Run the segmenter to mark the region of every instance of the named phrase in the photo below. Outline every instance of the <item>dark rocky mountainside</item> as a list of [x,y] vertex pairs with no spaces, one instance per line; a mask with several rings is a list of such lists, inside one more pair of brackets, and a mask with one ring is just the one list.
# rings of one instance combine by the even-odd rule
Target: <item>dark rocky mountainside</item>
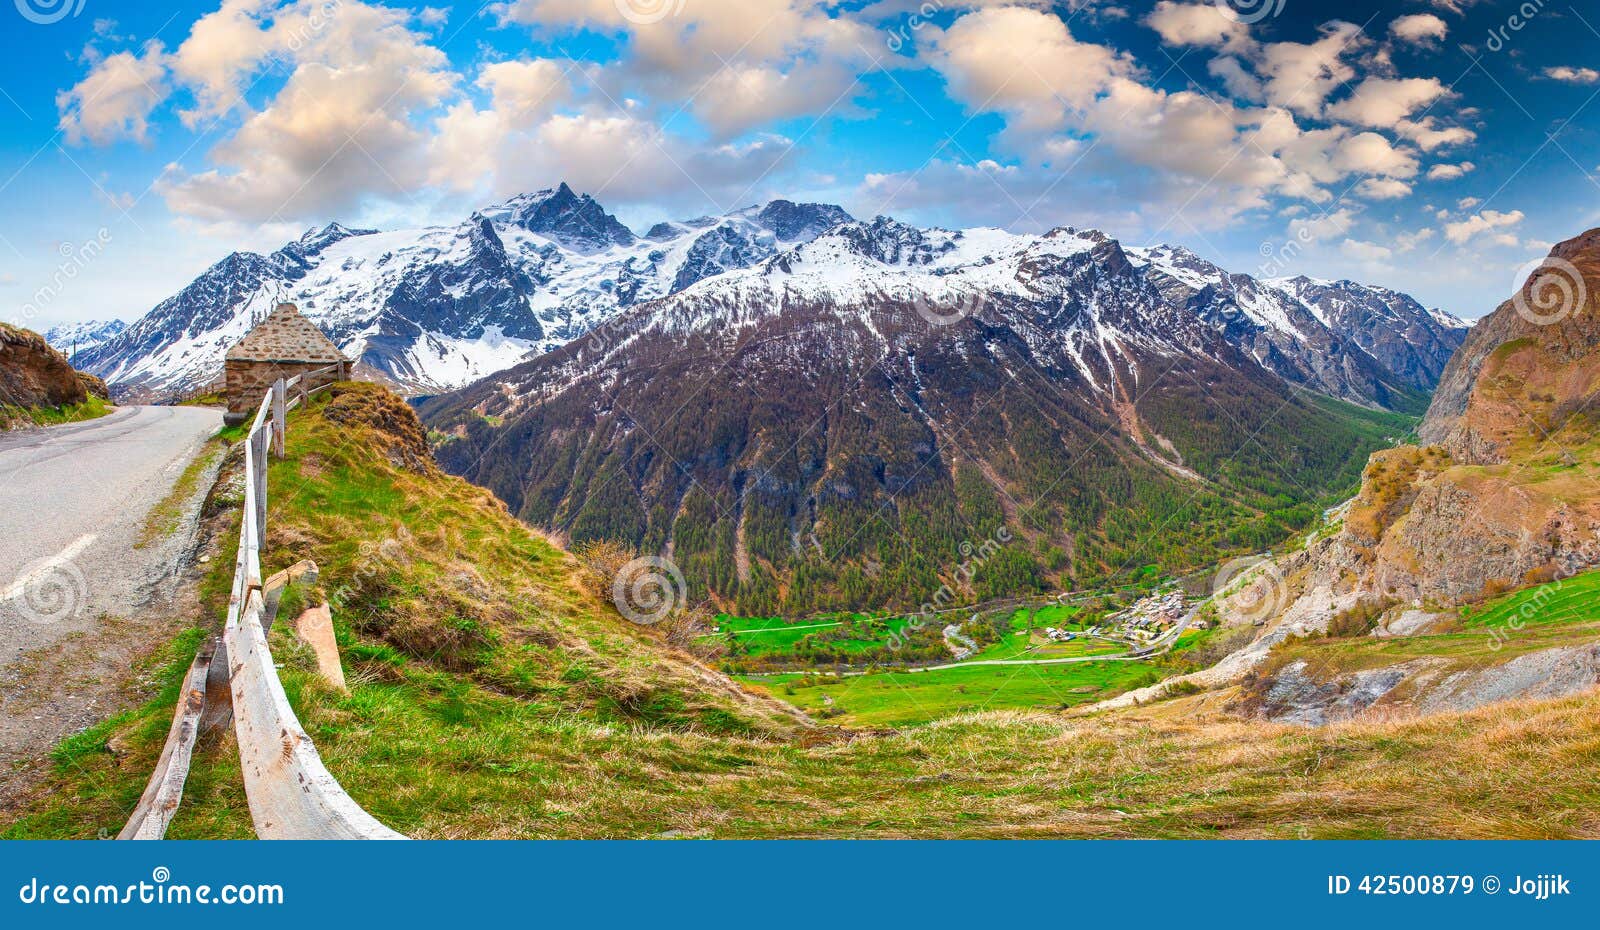
[[1352,486],[1366,455],[1406,429],[1402,419],[1297,391],[1236,347],[1213,323],[1168,298],[1117,241],[1097,232],[1062,229],[1041,237],[919,229],[882,218],[839,227],[755,266],[723,274],[618,318],[602,332],[420,408],[430,427],[451,437],[435,450],[444,467],[491,489],[525,519],[579,541],[609,538],[673,558],[699,593],[746,612],[916,603],[931,597],[987,539],[1013,537],[984,563],[965,596],[986,596],[1086,583],[1156,564],[1176,568],[1272,543],[1317,513],[1326,494]]

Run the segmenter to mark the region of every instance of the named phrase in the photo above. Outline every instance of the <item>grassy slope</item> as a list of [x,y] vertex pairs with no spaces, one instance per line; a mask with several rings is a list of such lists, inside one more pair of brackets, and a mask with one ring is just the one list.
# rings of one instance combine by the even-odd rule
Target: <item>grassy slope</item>
[[[1208,717],[1201,695],[1124,713],[1079,719],[1043,714],[987,713],[894,732],[793,729],[770,705],[737,697],[676,654],[622,623],[575,582],[571,560],[519,528],[481,490],[402,466],[389,438],[361,425],[333,425],[327,415],[397,416],[358,398],[295,417],[290,458],[272,471],[274,527],[269,567],[309,554],[322,562],[324,589],[344,592],[335,614],[353,688],[344,696],[319,685],[304,651],[276,638],[287,691],[333,773],[377,816],[414,836],[683,836],[1600,836],[1600,783],[1569,774],[1592,769],[1600,753],[1595,697],[1511,704],[1405,723],[1334,725],[1317,731]],[[166,727],[193,637],[172,647],[163,699],[70,741],[58,755],[53,790],[2,831],[5,836],[85,836],[115,828],[144,785]],[[233,742],[225,737],[201,751],[172,836],[248,836]],[[381,576],[352,583],[358,550],[392,538]]]
[[15,428],[20,425],[51,426],[94,419],[110,413],[113,407],[109,402],[91,394],[84,403],[55,407],[41,407],[25,408],[7,404],[0,404],[0,430]]

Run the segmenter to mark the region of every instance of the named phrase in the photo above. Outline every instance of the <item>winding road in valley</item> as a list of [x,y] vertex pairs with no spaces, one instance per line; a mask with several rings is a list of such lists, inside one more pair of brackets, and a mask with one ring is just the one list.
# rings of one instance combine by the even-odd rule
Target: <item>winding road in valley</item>
[[[138,658],[158,643],[154,635],[186,620],[173,603],[180,570],[195,543],[198,509],[210,480],[199,481],[184,500],[168,500],[185,470],[222,424],[220,410],[174,407],[124,407],[96,420],[41,429],[0,433],[0,789],[4,789],[17,762],[40,754],[65,735],[106,715],[111,694],[129,677]],[[170,525],[148,533],[145,521],[158,505],[171,509]]]

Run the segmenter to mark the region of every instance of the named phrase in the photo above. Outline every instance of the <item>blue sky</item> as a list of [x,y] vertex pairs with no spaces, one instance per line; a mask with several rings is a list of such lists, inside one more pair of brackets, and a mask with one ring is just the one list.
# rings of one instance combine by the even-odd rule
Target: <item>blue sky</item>
[[1239,272],[1353,278],[1396,287],[1463,317],[1481,316],[1512,291],[1519,269],[1559,241],[1600,223],[1600,11],[1566,2],[1225,0],[1198,2],[663,0],[527,0],[430,6],[338,0],[238,0],[153,4],[96,0],[14,0],[0,34],[0,317],[39,329],[63,320],[138,316],[233,249],[269,250],[326,221],[387,227],[458,221],[483,204],[565,180],[594,195],[631,225],[725,211],[778,196],[837,201],[862,218],[882,213],[923,224],[992,225],[1023,231],[1094,225],[1130,243],[1178,242]]

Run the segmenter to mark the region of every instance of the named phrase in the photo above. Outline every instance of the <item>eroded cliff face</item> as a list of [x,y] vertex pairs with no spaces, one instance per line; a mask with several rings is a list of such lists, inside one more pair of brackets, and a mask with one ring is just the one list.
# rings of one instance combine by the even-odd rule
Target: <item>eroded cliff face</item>
[[[1510,698],[1572,693],[1600,684],[1592,622],[1567,626],[1558,639],[1507,649],[1480,636],[1438,638],[1436,649],[1417,647],[1383,654],[1372,650],[1376,640],[1464,632],[1461,609],[1513,591],[1562,581],[1600,566],[1600,229],[1560,244],[1517,293],[1477,325],[1448,367],[1420,434],[1424,444],[1384,450],[1370,459],[1360,491],[1333,528],[1273,565],[1268,581],[1277,588],[1254,643],[1190,680],[1205,687],[1241,683],[1237,712],[1312,725],[1364,715],[1458,709]],[[1218,598],[1219,620],[1238,624],[1235,601]],[[1162,696],[1154,688],[1133,700]]]
[[1581,571],[1600,562],[1600,413],[1595,406],[1600,388],[1600,228],[1559,244],[1516,293],[1476,326],[1449,365],[1419,436],[1430,445],[1390,450],[1374,456],[1326,570],[1349,573],[1365,594],[1396,604],[1454,606]]
[[1596,308],[1600,301],[1600,229],[1594,229],[1554,247],[1542,266],[1529,275],[1516,294],[1479,322],[1447,366],[1419,434],[1423,442],[1443,444],[1459,462],[1487,464],[1509,461],[1519,440],[1562,427],[1575,415],[1588,412],[1596,393],[1600,359],[1600,325]]
[[59,406],[85,402],[89,388],[63,354],[52,348],[39,334],[0,323],[0,404],[26,408]]

